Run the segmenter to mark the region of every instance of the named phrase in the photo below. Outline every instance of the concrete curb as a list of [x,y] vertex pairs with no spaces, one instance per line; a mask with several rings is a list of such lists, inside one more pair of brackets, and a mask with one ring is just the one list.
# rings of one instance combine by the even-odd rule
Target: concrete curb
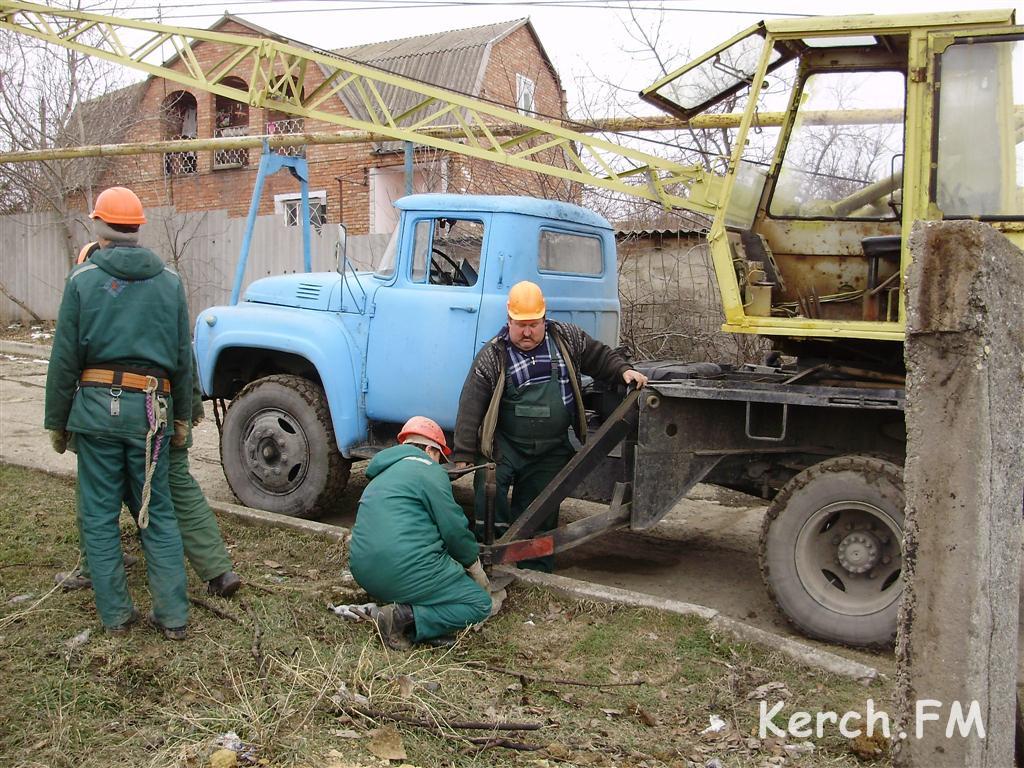
[[685,615],[694,615],[706,620],[716,629],[744,642],[753,643],[783,654],[806,665],[834,674],[855,680],[866,687],[881,677],[877,669],[826,651],[812,647],[793,639],[770,632],[723,615],[717,610],[694,604],[671,600],[623,589],[588,583],[556,575],[497,566],[494,570],[524,583],[542,587],[572,597],[653,609]]
[[14,356],[21,356],[48,360],[51,352],[51,346],[47,345],[35,344],[10,340],[0,340],[0,354],[4,354]]
[[335,542],[342,542],[349,534],[349,529],[342,527],[305,519],[286,516],[229,503],[216,501],[208,500],[215,513],[227,515],[244,524],[261,527],[281,528],[293,530],[305,534],[323,537]]

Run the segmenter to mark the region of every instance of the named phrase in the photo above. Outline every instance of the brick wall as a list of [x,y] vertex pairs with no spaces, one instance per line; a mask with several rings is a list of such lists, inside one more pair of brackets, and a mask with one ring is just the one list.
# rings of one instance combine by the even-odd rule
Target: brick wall
[[[246,216],[255,182],[259,150],[248,150],[249,167],[213,170],[213,151],[195,152],[195,174],[164,175],[165,156],[157,154],[115,159],[98,188],[119,184],[133,187],[147,207],[169,205],[183,213],[225,208],[232,217]],[[337,222],[343,204],[344,220],[351,235],[370,232],[370,206],[367,168],[402,165],[402,154],[375,155],[369,145],[339,145],[307,146],[306,155],[310,171],[310,192],[326,192],[328,222]],[[522,26],[493,47],[484,80],[483,95],[512,107],[516,98],[516,72],[534,81],[536,110],[546,115],[563,114],[564,93],[529,30]],[[449,191],[460,192],[532,194],[548,197],[565,197],[567,185],[489,163],[449,157]],[[161,78],[150,79],[140,107],[140,119],[125,142],[159,141],[169,138],[166,122],[161,119],[161,105],[176,92],[185,91],[195,99],[197,110],[197,139],[214,137],[216,95],[185,87]],[[299,183],[283,172],[267,178],[258,213],[274,213],[274,195],[299,193]],[[203,41],[193,51],[204,65],[220,61],[226,52],[225,46]],[[249,134],[267,133],[268,110],[252,107],[248,108]],[[306,118],[304,132],[339,130],[337,125]],[[217,31],[250,35],[253,31],[230,19]],[[314,89],[323,79],[319,68],[311,67],[307,75],[306,90]],[[340,99],[331,99],[320,106],[341,115],[348,115]],[[431,150],[419,150],[416,160],[436,160],[438,154]],[[236,73],[248,82],[252,72],[241,69]],[[185,70],[179,60],[173,68]],[[340,196],[338,177],[343,177]]]

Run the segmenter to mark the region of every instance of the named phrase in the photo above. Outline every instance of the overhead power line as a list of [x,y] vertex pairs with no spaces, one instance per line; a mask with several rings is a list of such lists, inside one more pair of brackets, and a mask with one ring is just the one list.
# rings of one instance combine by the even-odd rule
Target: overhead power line
[[[676,7],[659,5],[638,5],[632,0],[526,0],[522,2],[490,2],[483,0],[388,0],[384,2],[369,2],[365,0],[297,0],[302,4],[318,4],[330,2],[331,7],[285,8],[259,9],[259,6],[280,6],[286,3],[264,0],[240,0],[232,6],[257,6],[241,12],[247,15],[267,15],[423,9],[458,8],[557,8],[587,10],[621,10],[754,16],[762,18],[776,16],[805,17],[811,15],[781,11],[719,8]],[[217,7],[200,3],[161,3],[152,5],[134,6],[129,11],[146,11],[159,12],[161,20],[182,19],[219,18],[224,10],[203,11]],[[101,7],[93,12],[124,13],[126,9]],[[166,10],[181,11],[193,8],[200,10],[168,14]],[[152,21],[156,16],[148,15],[140,18]],[[694,0],[678,0],[683,3]]]

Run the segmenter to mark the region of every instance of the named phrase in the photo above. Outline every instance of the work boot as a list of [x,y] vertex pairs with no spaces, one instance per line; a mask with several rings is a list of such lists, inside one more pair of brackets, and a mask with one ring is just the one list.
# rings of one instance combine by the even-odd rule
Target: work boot
[[388,647],[394,650],[408,650],[413,646],[409,636],[415,627],[413,610],[409,604],[390,604],[382,607],[374,620],[383,641]]
[[[82,589],[92,588],[92,582],[90,577],[82,575],[80,568],[72,571],[65,571],[57,572],[54,577],[54,583],[60,586],[63,591],[71,591]],[[125,568],[131,567],[139,561],[139,557],[126,553],[123,556]]]
[[123,636],[128,634],[130,627],[139,621],[141,617],[138,611],[133,607],[129,616],[125,621],[118,625],[110,627],[105,627],[106,633],[117,636]]
[[178,641],[184,641],[187,637],[187,627],[185,626],[171,628],[163,625],[159,622],[153,613],[147,615],[147,622],[156,629],[160,630],[166,639]]
[[230,570],[207,582],[207,590],[210,595],[229,598],[240,588],[242,582],[237,573]]

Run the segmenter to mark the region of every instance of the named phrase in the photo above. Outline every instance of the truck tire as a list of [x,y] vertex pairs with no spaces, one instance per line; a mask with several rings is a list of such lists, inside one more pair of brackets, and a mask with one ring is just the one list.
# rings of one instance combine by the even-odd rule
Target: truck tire
[[902,589],[902,534],[905,501],[902,466],[884,459],[866,456],[841,456],[813,465],[792,478],[776,496],[769,508],[762,527],[759,553],[761,573],[770,595],[787,619],[808,636],[853,646],[886,646],[894,641]]
[[336,504],[348,481],[350,462],[339,453],[324,392],[316,383],[296,375],[271,375],[249,383],[232,400],[225,414],[221,438],[221,458],[226,478],[234,494],[245,505],[289,516],[315,518],[322,516]]

